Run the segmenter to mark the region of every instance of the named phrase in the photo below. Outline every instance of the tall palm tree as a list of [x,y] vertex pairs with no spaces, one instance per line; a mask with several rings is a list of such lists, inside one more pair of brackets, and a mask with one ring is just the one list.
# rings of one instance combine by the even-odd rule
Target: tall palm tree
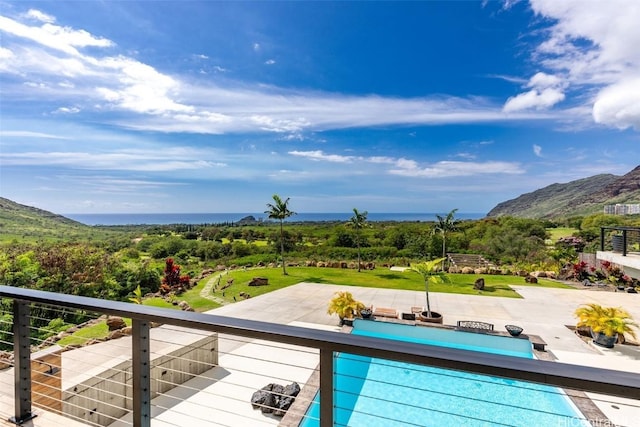
[[353,208],[354,215],[350,218],[349,225],[355,229],[356,234],[357,256],[358,268],[358,272],[362,271],[361,270],[361,256],[360,245],[361,229],[368,226],[367,219],[368,211],[359,212],[356,208]]
[[429,291],[429,284],[445,283],[449,282],[447,274],[442,270],[438,270],[438,265],[445,260],[441,258],[416,264],[411,264],[410,270],[420,274],[424,281],[426,300],[426,309],[425,313],[427,318],[433,318],[430,306]]
[[444,217],[440,215],[436,215],[437,219],[437,223],[434,227],[434,231],[440,233],[442,237],[442,266],[444,270],[444,263],[446,259],[446,235],[451,232],[458,230],[458,225],[460,221],[454,217],[458,209],[453,209]]
[[273,199],[274,203],[267,203],[268,210],[264,213],[268,215],[268,219],[276,219],[280,221],[280,248],[283,270],[283,274],[287,276],[284,254],[284,244],[283,225],[283,221],[296,213],[288,209],[289,198],[283,201],[278,194],[274,194]]

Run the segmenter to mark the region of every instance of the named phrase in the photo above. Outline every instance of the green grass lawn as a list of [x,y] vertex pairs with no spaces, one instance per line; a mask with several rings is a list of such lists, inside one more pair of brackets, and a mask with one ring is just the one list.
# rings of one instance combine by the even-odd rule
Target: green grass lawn
[[547,228],[546,230],[550,235],[550,239],[554,244],[559,238],[571,236],[580,230],[574,228],[568,227],[558,227],[556,228]]
[[[232,303],[234,299],[241,300],[240,293],[246,293],[254,297],[302,282],[322,283],[346,286],[365,287],[420,291],[424,291],[424,282],[418,274],[410,271],[400,272],[383,269],[357,271],[349,269],[319,268],[314,267],[287,267],[288,276],[283,275],[281,268],[267,268],[230,271],[228,275],[222,275],[220,282],[221,286],[225,285],[228,279],[233,278],[233,284],[225,290],[214,290],[212,295]],[[532,286],[575,289],[569,286],[547,279],[539,279],[538,284],[527,284],[521,276],[449,274],[450,282],[430,285],[430,292],[436,292],[521,298],[509,285]],[[81,329],[72,335],[59,341],[59,345],[64,346],[85,344],[88,340],[103,338],[108,335],[106,323],[102,323]],[[205,311],[218,307],[217,303],[199,295],[209,278],[205,278],[195,287],[176,298],[176,302],[185,300],[195,311]],[[174,309],[179,308],[161,298],[150,298],[143,301],[143,305]],[[254,287],[247,286],[253,277],[267,277],[270,285]],[[473,288],[474,282],[479,277],[485,278],[485,289],[481,292]],[[125,319],[129,325],[131,320]]]
[[[224,290],[224,300],[233,301],[233,297],[239,300],[241,291],[254,297],[301,282],[325,283],[346,286],[355,286],[420,291],[424,290],[424,282],[418,274],[410,271],[398,272],[385,269],[380,269],[357,272],[357,270],[308,267],[291,267],[287,269],[288,276],[284,276],[280,268],[271,268],[231,271],[228,276],[223,276],[220,284],[225,285],[229,277],[234,279],[232,286]],[[496,296],[519,298],[518,294],[508,286],[515,285],[566,288],[572,288],[554,281],[541,278],[536,286],[525,283],[524,278],[515,276],[449,274],[450,283],[431,285],[430,290],[436,292]],[[249,281],[254,277],[265,277],[269,279],[269,286],[252,287],[248,286]],[[485,288],[482,292],[473,288],[474,281],[481,276],[485,279]],[[214,295],[223,297],[222,290],[214,291]]]
[[[205,278],[198,283],[198,285],[182,294],[175,297],[175,302],[185,301],[195,310],[193,311],[202,312],[216,308],[220,306],[220,304],[200,296],[201,290],[209,279]],[[162,298],[149,298],[143,300],[143,304],[146,305],[164,308],[179,308]]]
[[[72,345],[75,346],[81,346],[93,339],[98,339],[107,338],[109,331],[105,320],[97,324],[82,328],[70,335],[59,340],[57,344],[63,347]],[[131,319],[124,319],[126,324],[129,326],[131,325]]]

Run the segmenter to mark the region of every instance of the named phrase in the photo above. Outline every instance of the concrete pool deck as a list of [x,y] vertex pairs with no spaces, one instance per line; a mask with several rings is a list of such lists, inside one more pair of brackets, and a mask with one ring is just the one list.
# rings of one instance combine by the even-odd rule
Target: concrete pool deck
[[[547,350],[553,353],[560,362],[640,373],[640,347],[628,345],[618,345],[613,349],[604,349],[584,341],[568,328],[577,322],[572,312],[581,304],[596,303],[607,306],[621,306],[631,313],[634,319],[640,319],[640,294],[595,291],[588,289],[562,289],[512,285],[523,298],[514,298],[436,293],[430,293],[431,308],[444,315],[444,324],[455,325],[458,320],[469,320],[482,321],[494,324],[496,330],[504,330],[504,324],[514,324],[523,327],[525,334],[539,335],[547,344]],[[356,299],[368,305],[393,308],[401,312],[409,312],[412,306],[424,306],[425,292],[342,286],[312,283],[302,283],[210,311],[213,314],[245,318],[247,313],[251,313],[251,319],[284,324],[295,322],[324,325],[338,325],[337,316],[329,316],[326,312],[328,302],[337,290],[349,290]],[[589,394],[597,407],[616,425],[632,427],[640,417],[640,401]]]

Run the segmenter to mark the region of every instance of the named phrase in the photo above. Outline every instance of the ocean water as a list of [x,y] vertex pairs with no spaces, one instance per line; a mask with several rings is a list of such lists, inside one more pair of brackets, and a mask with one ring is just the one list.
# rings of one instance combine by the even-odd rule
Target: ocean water
[[[64,214],[64,216],[87,225],[141,225],[192,224],[219,224],[236,222],[250,215],[259,221],[268,221],[267,215],[263,213],[154,213],[152,214]],[[368,213],[368,221],[373,222],[389,221],[408,222],[422,221],[421,222],[436,221],[436,213]],[[285,221],[289,222],[348,221],[354,214],[350,213],[298,213]],[[463,220],[479,219],[485,217],[486,213],[456,213],[456,218]],[[440,213],[441,216],[447,213]]]

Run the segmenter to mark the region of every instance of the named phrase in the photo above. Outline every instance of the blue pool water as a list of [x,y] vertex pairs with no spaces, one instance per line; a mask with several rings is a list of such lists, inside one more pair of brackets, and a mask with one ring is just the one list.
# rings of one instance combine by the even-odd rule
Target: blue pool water
[[[507,379],[360,356],[342,353],[335,360],[335,425],[342,426],[390,427],[411,426],[461,427],[470,426],[589,426],[561,390],[551,387]],[[368,321],[355,321],[353,334],[377,337],[528,358],[533,358],[530,341],[524,339],[469,333],[457,331]],[[319,396],[317,395],[300,427],[318,427]]]

